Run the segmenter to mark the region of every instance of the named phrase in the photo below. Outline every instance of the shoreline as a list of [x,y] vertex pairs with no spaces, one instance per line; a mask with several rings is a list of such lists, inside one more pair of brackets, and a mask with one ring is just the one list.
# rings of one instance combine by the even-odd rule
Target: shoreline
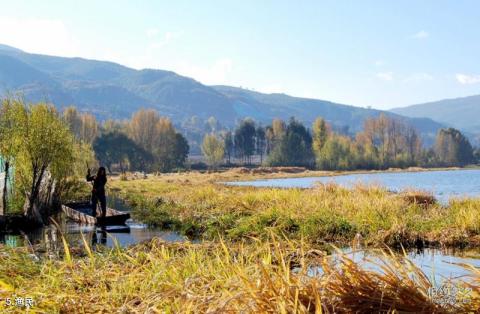
[[[359,174],[392,173],[426,172],[447,171],[472,170],[480,170],[480,165],[471,165],[463,167],[444,167],[426,168],[422,167],[396,168],[392,168],[380,170],[340,170],[336,171],[324,170],[311,170],[299,167],[259,167],[253,168],[239,167],[217,170],[209,170],[205,171],[195,170],[191,170],[179,172],[161,173],[146,173],[147,178],[174,178],[179,176],[192,175],[214,175],[220,178],[227,177],[232,181],[243,181],[265,179],[299,178],[306,177],[326,177]],[[127,180],[142,180],[142,179],[127,171]],[[110,174],[111,180],[121,180],[121,174]],[[295,169],[290,172],[289,169]]]
[[[428,193],[392,193],[382,188],[364,187],[345,188],[337,185],[331,185],[308,189],[281,189],[269,187],[234,186],[222,184],[218,182],[252,179],[263,179],[272,175],[231,172],[170,174],[128,181],[112,180],[112,191],[130,202],[137,219],[153,226],[165,227],[191,237],[197,237],[208,240],[222,238],[234,241],[250,237],[265,236],[271,231],[292,238],[304,238],[312,243],[333,243],[349,245],[358,233],[362,236],[367,246],[380,245],[411,247],[451,247],[458,248],[480,246],[480,232],[476,218],[480,212],[480,198],[457,199],[447,205],[433,201]],[[446,169],[435,168],[421,171],[441,171]],[[409,172],[418,172],[420,169],[410,169]],[[275,173],[274,176],[282,176],[286,173]]]

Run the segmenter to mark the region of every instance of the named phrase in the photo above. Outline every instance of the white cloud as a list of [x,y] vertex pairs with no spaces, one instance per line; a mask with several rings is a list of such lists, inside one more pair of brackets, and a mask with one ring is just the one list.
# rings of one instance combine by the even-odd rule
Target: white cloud
[[430,81],[434,79],[434,77],[433,76],[427,73],[421,72],[417,73],[415,73],[411,75],[404,79],[404,82],[413,82]]
[[474,75],[460,74],[460,73],[455,75],[456,79],[460,84],[466,85],[471,84],[475,84],[480,83],[480,75]]
[[393,72],[380,72],[376,74],[376,76],[377,78],[385,81],[392,81],[393,79]]
[[412,38],[419,39],[424,39],[429,37],[430,35],[427,31],[423,30],[420,31],[412,35]]
[[81,47],[62,20],[54,19],[18,18],[0,17],[0,43],[12,46],[33,53],[39,53],[52,55],[69,56],[78,56],[78,48]]

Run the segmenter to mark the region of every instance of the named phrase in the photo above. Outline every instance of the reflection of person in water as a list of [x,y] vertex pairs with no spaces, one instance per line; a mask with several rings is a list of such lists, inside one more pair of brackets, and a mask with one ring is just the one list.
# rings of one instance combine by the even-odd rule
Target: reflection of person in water
[[99,244],[106,245],[107,241],[107,233],[105,228],[101,228],[101,231],[99,231],[100,235],[100,239],[98,239],[97,234],[97,232],[95,231],[92,236],[92,246],[96,246],[96,244]]
[[101,217],[105,219],[106,213],[106,205],[105,186],[107,182],[106,171],[104,167],[100,167],[96,175],[92,176],[89,168],[88,170],[86,178],[88,182],[93,182],[92,194],[91,196],[92,216],[96,217],[96,212],[97,204],[99,201],[101,208]]

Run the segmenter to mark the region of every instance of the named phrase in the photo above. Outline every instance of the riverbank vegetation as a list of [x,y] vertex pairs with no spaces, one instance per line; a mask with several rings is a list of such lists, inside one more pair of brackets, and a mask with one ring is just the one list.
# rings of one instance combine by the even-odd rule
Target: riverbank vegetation
[[20,98],[3,99],[0,108],[0,154],[4,160],[3,167],[4,177],[2,199],[3,214],[9,214],[23,211],[25,216],[30,220],[40,224],[48,214],[42,211],[51,206],[63,191],[68,177],[76,176],[79,164],[94,156],[90,149],[74,139],[66,124],[53,106],[45,104],[28,105]]
[[[114,312],[137,313],[318,313],[367,313],[390,312],[441,313],[466,313],[476,311],[480,305],[480,273],[476,269],[463,265],[470,273],[469,278],[447,280],[442,284],[436,283],[403,256],[387,252],[377,252],[382,259],[375,264],[381,271],[372,270],[352,261],[351,257],[337,252],[337,261],[333,262],[331,257],[301,241],[292,241],[272,236],[267,241],[252,239],[247,243],[208,242],[199,244],[186,243],[176,244],[163,242],[156,239],[125,249],[106,249],[94,251],[86,243],[83,256],[65,254],[63,259],[48,259],[34,260],[27,249],[11,249],[0,245],[0,300],[18,297],[29,297],[35,302],[31,312],[65,313],[107,313]],[[22,307],[10,306],[6,310],[21,313],[26,309]],[[448,289],[457,292],[447,293],[431,293]]]
[[303,239],[311,243],[321,244],[331,242],[344,245],[355,239],[360,241],[365,245],[383,245],[407,247],[429,245],[459,247],[478,244],[480,240],[480,225],[477,218],[480,208],[480,201],[476,199],[453,200],[447,205],[436,203],[428,193],[413,191],[397,194],[390,193],[384,188],[358,185],[351,190],[333,184],[319,185],[312,189],[281,189],[226,186],[218,182],[246,177],[233,171],[223,173],[203,174],[194,173],[153,176],[147,179],[131,180],[126,181],[114,180],[110,181],[111,191],[119,194],[129,200],[134,208],[133,214],[140,220],[153,225],[179,230],[184,234],[194,238],[214,239],[220,237],[235,241],[251,237],[266,238],[270,232],[293,239]]

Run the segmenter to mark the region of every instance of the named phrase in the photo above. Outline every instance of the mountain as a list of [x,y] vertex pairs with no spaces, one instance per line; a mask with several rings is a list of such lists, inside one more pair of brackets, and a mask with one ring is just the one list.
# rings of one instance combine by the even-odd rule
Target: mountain
[[[339,104],[323,100],[293,97],[283,94],[265,94],[228,86],[206,86],[190,78],[168,71],[151,69],[135,70],[112,62],[31,54],[9,46],[0,45],[0,94],[20,92],[28,101],[48,101],[53,103],[60,109],[73,104],[81,111],[94,113],[101,120],[112,118],[122,119],[130,117],[132,113],[141,108],[154,108],[163,115],[171,117],[174,122],[178,124],[194,116],[204,119],[213,116],[224,125],[232,126],[244,117],[251,117],[266,125],[274,118],[287,119],[294,116],[310,125],[317,116],[322,116],[336,128],[353,132],[360,130],[366,118],[377,116],[384,111]],[[442,125],[427,118],[405,118],[393,113],[385,113],[391,116],[406,120],[418,128],[425,137],[432,137]]]
[[472,96],[452,99],[448,99],[432,102],[408,106],[407,107],[391,109],[391,111],[395,113],[410,117],[428,117],[445,124],[471,133],[480,133],[480,121],[478,117],[480,117],[480,95],[476,95]]

